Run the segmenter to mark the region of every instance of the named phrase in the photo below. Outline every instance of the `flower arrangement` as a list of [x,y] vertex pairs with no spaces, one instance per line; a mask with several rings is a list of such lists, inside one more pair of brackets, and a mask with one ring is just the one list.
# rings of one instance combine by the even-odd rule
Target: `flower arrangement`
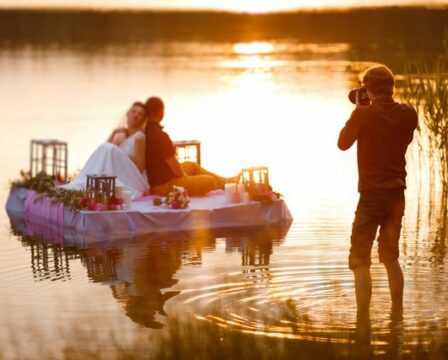
[[21,178],[11,183],[11,190],[14,190],[18,188],[23,188],[36,191],[39,195],[36,199],[37,200],[43,197],[48,197],[54,205],[55,204],[61,203],[68,209],[75,211],[85,210],[96,211],[109,211],[119,209],[123,204],[123,199],[113,196],[108,199],[107,204],[100,203],[96,203],[93,199],[89,198],[84,190],[76,190],[64,189],[57,186],[58,180],[52,176],[40,173],[33,177],[31,176],[29,172],[21,171]]
[[249,195],[250,200],[257,201],[265,203],[271,203],[279,199],[282,195],[278,192],[274,192],[271,185],[269,183],[269,171],[268,167],[264,166],[256,167],[242,169],[241,175],[241,179],[244,186]]
[[168,194],[165,200],[165,204],[173,209],[183,209],[187,208],[190,201],[189,194],[188,196],[188,191],[184,188],[180,186],[173,186],[173,187],[172,191]]
[[280,193],[276,192],[275,192],[271,190],[271,191],[260,193],[251,193],[250,196],[252,200],[268,203],[271,203],[281,198],[282,196]]
[[95,202],[95,200],[89,197],[84,194],[80,202],[83,208],[84,209],[92,211],[112,211],[117,210],[122,208],[124,201],[124,199],[113,196],[109,198],[106,204],[105,204],[101,202]]

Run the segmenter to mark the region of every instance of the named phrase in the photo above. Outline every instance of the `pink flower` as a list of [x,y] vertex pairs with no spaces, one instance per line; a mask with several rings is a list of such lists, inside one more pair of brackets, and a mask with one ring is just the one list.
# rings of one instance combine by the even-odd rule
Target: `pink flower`
[[96,203],[98,204],[95,204],[95,211],[103,211],[107,210],[107,206],[104,205],[100,203]]
[[231,197],[232,203],[239,203],[241,200],[240,193],[238,192],[234,192],[232,195],[232,199]]
[[115,204],[110,204],[107,206],[107,210],[114,211],[118,209],[118,206]]
[[177,200],[173,200],[171,203],[171,207],[174,209],[178,209],[181,208],[181,202]]

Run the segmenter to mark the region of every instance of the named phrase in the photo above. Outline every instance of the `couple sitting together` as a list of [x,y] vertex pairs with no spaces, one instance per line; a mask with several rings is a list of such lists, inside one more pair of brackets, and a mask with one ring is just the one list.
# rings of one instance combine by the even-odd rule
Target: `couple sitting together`
[[132,198],[136,198],[149,193],[164,196],[168,194],[174,185],[182,186],[193,196],[199,196],[207,194],[211,190],[222,188],[226,182],[236,181],[236,178],[224,178],[207,171],[195,163],[189,162],[179,163],[176,154],[176,150],[169,136],[160,124],[164,117],[164,104],[160,98],[150,97],[145,104],[136,101],[127,112],[126,127],[115,129],[109,137],[106,143],[102,144],[91,156],[84,167],[75,179],[63,187],[71,189],[78,189],[86,187],[86,175],[91,174],[108,174],[117,176],[117,184],[132,192]]

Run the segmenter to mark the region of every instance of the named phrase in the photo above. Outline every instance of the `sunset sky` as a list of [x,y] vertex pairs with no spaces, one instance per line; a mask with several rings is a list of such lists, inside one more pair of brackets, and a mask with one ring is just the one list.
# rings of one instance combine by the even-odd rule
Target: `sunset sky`
[[244,0],[142,0],[0,0],[0,7],[77,7],[102,8],[106,9],[115,8],[138,8],[161,9],[206,9],[257,12],[264,12],[288,10],[294,10],[304,8],[341,7],[356,6],[405,5],[421,4],[422,5],[435,4],[448,5],[448,0],[432,0],[428,1],[416,0],[364,0],[362,1],[350,0]]

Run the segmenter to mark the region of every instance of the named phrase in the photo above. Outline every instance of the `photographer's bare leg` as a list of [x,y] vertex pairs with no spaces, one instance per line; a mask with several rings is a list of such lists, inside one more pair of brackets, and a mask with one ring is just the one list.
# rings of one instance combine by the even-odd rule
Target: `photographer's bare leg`
[[389,286],[392,302],[392,308],[396,310],[401,310],[403,307],[403,296],[404,282],[404,278],[401,266],[398,260],[393,261],[393,262],[385,264],[386,269],[388,274]]
[[398,260],[399,256],[399,242],[401,230],[401,224],[404,213],[405,205],[404,195],[403,191],[397,191],[393,198],[392,204],[388,213],[382,222],[380,230],[380,235],[378,239],[379,245],[379,253],[380,259],[384,264],[387,272],[392,303],[392,308],[396,310],[401,310],[403,307],[403,300],[404,278],[402,269]]
[[355,281],[355,289],[357,308],[358,312],[364,312],[369,310],[372,291],[372,285],[370,272],[370,268],[366,266],[362,266],[353,270]]

